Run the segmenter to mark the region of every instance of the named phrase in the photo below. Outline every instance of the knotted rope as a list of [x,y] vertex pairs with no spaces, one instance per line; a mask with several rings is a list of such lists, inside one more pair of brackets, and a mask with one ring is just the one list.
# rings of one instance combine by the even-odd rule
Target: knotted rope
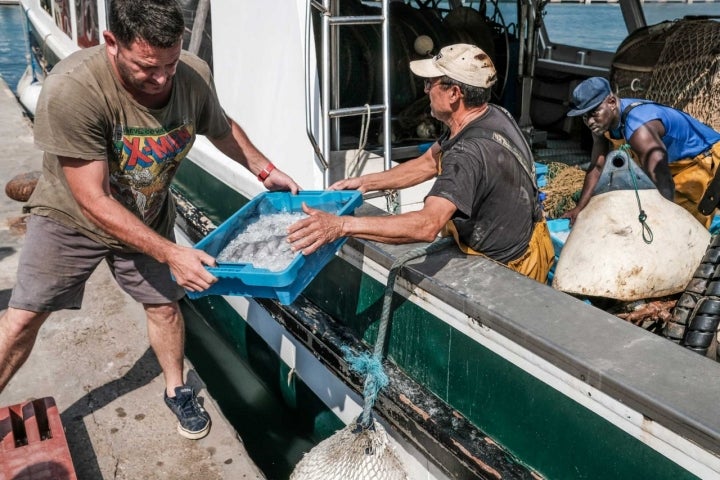
[[653,232],[646,222],[648,216],[642,207],[637,184],[637,180],[632,171],[632,164],[633,162],[630,155],[630,146],[628,143],[624,143],[619,147],[619,151],[623,153],[633,182],[634,189],[639,211],[638,219],[642,226],[642,236],[643,240],[647,245],[653,242]]
[[402,463],[395,453],[381,424],[372,420],[371,412],[379,393],[388,383],[388,378],[382,367],[382,360],[390,319],[391,302],[394,290],[395,279],[401,267],[410,260],[435,252],[454,243],[453,237],[445,237],[430,244],[410,250],[396,259],[389,271],[387,284],[384,292],[382,314],[373,354],[365,353],[354,355],[347,346],[343,348],[344,357],[352,371],[365,376],[363,395],[364,399],[363,412],[354,424],[351,423],[317,445],[301,459],[291,475],[290,480],[321,480],[341,478],[345,480],[408,480],[408,476]]
[[373,354],[363,353],[355,355],[347,347],[343,347],[343,352],[350,369],[360,375],[365,375],[365,379],[363,392],[364,404],[363,411],[356,424],[363,428],[369,428],[372,424],[371,412],[380,390],[388,384],[388,378],[382,366],[382,359],[385,347],[391,315],[391,306],[396,277],[402,267],[409,261],[438,251],[454,243],[454,239],[450,237],[445,237],[435,241],[431,244],[409,250],[397,258],[389,270],[387,283],[384,291],[383,304],[380,323]]

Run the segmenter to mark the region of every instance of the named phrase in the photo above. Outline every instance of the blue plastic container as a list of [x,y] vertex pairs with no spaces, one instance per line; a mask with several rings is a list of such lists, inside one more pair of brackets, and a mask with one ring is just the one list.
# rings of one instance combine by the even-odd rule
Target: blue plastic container
[[[317,274],[331,259],[346,240],[341,238],[309,255],[298,254],[284,270],[278,271],[256,268],[252,264],[242,263],[218,263],[218,267],[208,267],[208,271],[219,279],[206,291],[186,293],[191,298],[198,298],[207,295],[226,295],[276,299],[283,305],[291,304]],[[310,207],[341,215],[353,214],[354,210],[363,203],[362,195],[359,191],[348,190],[344,191],[303,191],[295,195],[288,192],[264,192],[254,198],[194,246],[215,257],[240,233],[251,223],[263,215],[284,212],[290,213],[302,211],[302,202],[306,203]]]
[[717,235],[720,231],[720,214],[715,214],[713,217],[709,230],[712,235]]
[[541,163],[535,162],[535,168],[536,180],[539,188],[543,188],[543,187],[547,186],[547,179],[548,169],[547,165]]
[[554,273],[558,260],[567,237],[570,231],[569,219],[548,219],[547,224],[554,250],[554,261],[548,274],[547,284],[551,285],[554,277]]
[[571,229],[570,226],[570,219],[564,218],[566,219],[548,219],[547,223],[550,235],[553,245],[556,257],[559,257],[568,235]]

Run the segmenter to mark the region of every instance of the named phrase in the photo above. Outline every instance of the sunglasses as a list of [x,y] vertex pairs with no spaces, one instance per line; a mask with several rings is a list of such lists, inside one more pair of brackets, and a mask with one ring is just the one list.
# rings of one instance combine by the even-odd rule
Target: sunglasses
[[424,88],[429,91],[431,89],[435,86],[438,85],[450,85],[452,84],[445,82],[441,82],[437,77],[435,78],[428,78],[424,79]]

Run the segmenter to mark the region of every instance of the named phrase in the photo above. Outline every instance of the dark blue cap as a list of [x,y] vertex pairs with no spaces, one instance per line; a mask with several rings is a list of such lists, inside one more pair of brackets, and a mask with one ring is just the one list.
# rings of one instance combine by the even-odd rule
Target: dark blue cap
[[591,77],[582,82],[574,89],[572,99],[572,108],[567,114],[567,116],[577,116],[582,115],[592,110],[602,103],[605,98],[611,94],[611,88],[609,83],[605,78],[599,77]]

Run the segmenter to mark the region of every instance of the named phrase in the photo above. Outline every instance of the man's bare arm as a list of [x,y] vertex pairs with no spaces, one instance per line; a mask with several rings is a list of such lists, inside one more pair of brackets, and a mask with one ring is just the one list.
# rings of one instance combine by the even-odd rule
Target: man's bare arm
[[292,243],[292,248],[307,254],[312,253],[322,246],[344,236],[349,236],[392,244],[399,244],[423,241],[432,242],[456,210],[455,204],[441,197],[428,196],[422,210],[395,215],[371,217],[338,216],[304,206],[303,210],[310,216],[293,224],[289,229],[288,241]]
[[419,184],[436,176],[438,172],[438,164],[440,156],[440,145],[435,143],[420,156],[402,163],[386,171],[364,175],[339,181],[329,187],[334,190],[356,189],[364,193],[371,191],[406,188]]
[[590,200],[604,168],[609,147],[609,142],[605,137],[593,135],[593,145],[591,153],[591,161],[585,176],[580,196],[576,206],[562,215],[562,218],[569,218],[572,225],[574,223],[580,211],[586,207]]
[[[227,118],[231,126],[231,130],[229,134],[224,137],[214,139],[209,137],[208,138],[221,152],[246,168],[252,173],[257,176],[260,172],[267,168],[271,162],[256,148],[240,125],[230,118]],[[300,188],[292,178],[277,168],[273,168],[263,181],[263,185],[270,190],[288,190],[296,194]]]
[[663,124],[658,120],[653,120],[637,128],[630,139],[630,144],[635,152],[637,153],[643,168],[650,178],[655,184],[662,196],[672,201],[674,197],[674,182],[669,168],[667,150],[662,140],[665,130]]
[[110,192],[107,164],[104,160],[88,161],[66,157],[60,157],[60,161],[71,192],[81,208],[84,215],[92,222],[113,237],[169,266],[179,285],[193,291],[198,291],[206,289],[217,280],[203,267],[206,265],[215,266],[215,258],[200,250],[180,246],[166,239],[147,226],[115,199]]

